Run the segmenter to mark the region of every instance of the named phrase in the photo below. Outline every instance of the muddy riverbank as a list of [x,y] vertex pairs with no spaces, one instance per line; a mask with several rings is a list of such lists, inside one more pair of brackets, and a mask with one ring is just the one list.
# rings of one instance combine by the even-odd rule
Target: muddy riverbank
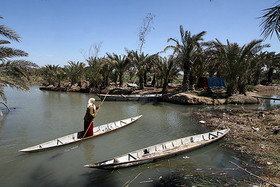
[[247,157],[251,158],[258,166],[262,171],[261,178],[265,181],[269,181],[273,183],[280,184],[280,138],[280,134],[279,130],[280,126],[280,109],[278,109],[267,111],[247,110],[228,110],[208,112],[195,112],[197,119],[206,126],[212,129],[226,128],[230,128],[230,132],[225,138],[226,142],[222,145],[232,149],[238,152]]
[[[270,86],[256,85],[253,91],[245,93],[247,95],[240,94],[236,94],[231,96],[227,96],[225,89],[220,88],[191,90],[192,91],[182,92],[179,87],[169,87],[168,92],[158,99],[160,100],[158,101],[178,104],[189,105],[211,105],[234,104],[257,104],[262,101],[254,96],[260,96],[258,92],[267,91],[280,91],[280,86]],[[100,93],[107,94],[105,93],[114,94],[120,94],[124,95],[137,94],[143,94],[141,95],[150,94],[158,94],[162,92],[162,88],[146,87],[142,90],[140,90],[135,87],[130,87],[126,86],[122,87],[117,87],[113,85],[109,86],[102,90],[90,88],[88,82],[83,82],[80,86],[76,84],[72,86],[70,83],[64,84],[60,87],[56,87],[52,85],[44,86],[40,86],[41,90],[55,91],[66,92],[73,92],[92,93],[96,94]]]

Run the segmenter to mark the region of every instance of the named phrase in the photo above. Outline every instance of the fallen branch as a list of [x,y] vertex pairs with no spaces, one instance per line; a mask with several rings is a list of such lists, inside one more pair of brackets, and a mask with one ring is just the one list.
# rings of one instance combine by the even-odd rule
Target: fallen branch
[[2,104],[6,107],[9,112],[10,110],[7,105],[3,102],[0,102]]
[[257,175],[252,173],[252,172],[249,171],[244,168],[243,168],[240,166],[231,161],[228,161],[231,163],[244,171],[257,178],[263,181],[264,182],[265,182],[277,187],[280,187],[280,185],[278,184],[276,184],[272,182],[266,180]]
[[135,179],[129,180],[122,186],[128,187],[139,175],[143,172],[141,172],[135,177],[133,178]]
[[154,181],[152,180],[148,180],[146,181],[141,181],[140,184],[146,183],[150,183]]

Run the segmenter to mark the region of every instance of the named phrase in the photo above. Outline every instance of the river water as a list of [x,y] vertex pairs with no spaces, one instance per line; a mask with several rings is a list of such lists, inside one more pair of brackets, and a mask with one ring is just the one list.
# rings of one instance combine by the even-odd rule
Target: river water
[[0,123],[0,186],[100,186],[123,186],[127,184],[131,186],[154,186],[152,181],[169,175],[175,170],[187,168],[229,168],[236,167],[229,163],[238,160],[235,154],[220,147],[220,141],[200,149],[168,159],[149,164],[112,171],[84,168],[83,165],[104,160],[125,153],[162,142],[200,133],[210,130],[200,125],[197,120],[192,117],[191,112],[204,108],[212,109],[208,106],[189,106],[166,103],[140,102],[104,102],[95,121],[95,126],[139,115],[144,115],[138,121],[126,127],[81,143],[69,145],[41,152],[31,153],[22,153],[17,151],[52,139],[83,130],[83,117],[87,102],[90,97],[95,97],[99,105],[98,97],[92,94],[42,91],[32,86],[29,93],[6,87],[5,92],[8,100],[9,112],[2,106],[3,113]]

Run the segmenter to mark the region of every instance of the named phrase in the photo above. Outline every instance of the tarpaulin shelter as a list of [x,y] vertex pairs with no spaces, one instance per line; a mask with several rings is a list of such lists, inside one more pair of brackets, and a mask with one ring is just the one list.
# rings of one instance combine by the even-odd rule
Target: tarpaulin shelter
[[208,87],[211,88],[219,87],[223,88],[227,87],[225,86],[225,82],[223,78],[219,77],[212,77],[207,79],[208,81]]
[[198,81],[198,88],[211,88],[209,89],[217,87],[225,88],[226,87],[225,84],[224,78],[218,77],[210,77],[208,78],[204,77],[200,77]]

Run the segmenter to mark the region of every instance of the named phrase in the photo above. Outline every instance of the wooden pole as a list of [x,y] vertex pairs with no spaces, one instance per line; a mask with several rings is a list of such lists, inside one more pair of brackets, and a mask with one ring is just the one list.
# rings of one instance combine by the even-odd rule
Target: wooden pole
[[257,96],[253,96],[251,97],[264,99],[276,100],[280,100],[280,98],[275,98],[269,97]]

